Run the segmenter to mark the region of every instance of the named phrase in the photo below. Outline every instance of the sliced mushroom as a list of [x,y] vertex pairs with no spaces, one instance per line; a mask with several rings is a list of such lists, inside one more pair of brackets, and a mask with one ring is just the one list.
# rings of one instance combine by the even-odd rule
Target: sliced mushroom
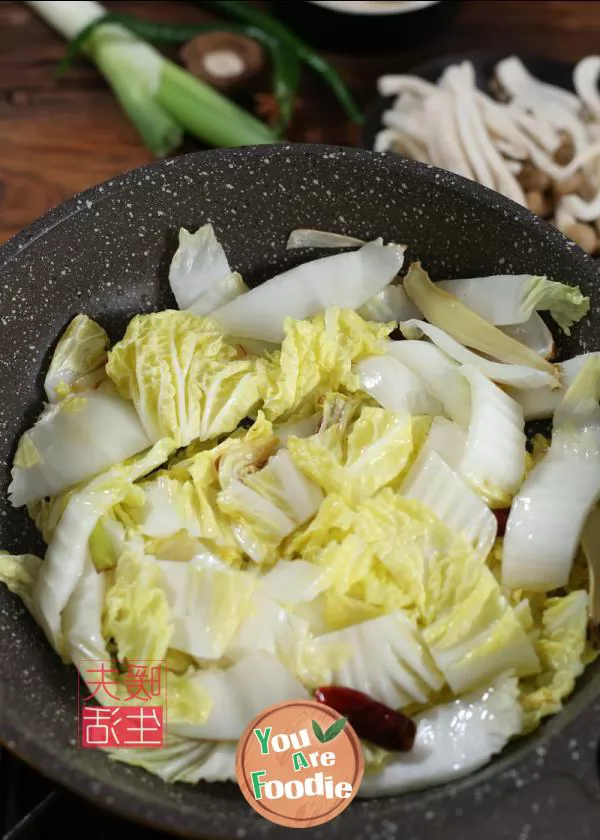
[[574,216],[578,220],[586,222],[594,222],[600,215],[600,192],[598,192],[592,200],[588,202],[584,201],[579,195],[567,195],[562,199],[562,203],[565,210]]
[[588,109],[596,118],[600,119],[600,95],[598,92],[598,83],[600,75],[600,56],[588,56],[580,61],[576,65],[573,76],[574,87],[579,97],[585,104]]
[[579,222],[573,217],[565,206],[567,199],[563,199],[557,207],[555,221],[556,227],[588,253],[592,254],[596,252],[598,245],[598,237],[594,228],[590,225]]
[[548,216],[552,211],[552,204],[544,194],[544,193],[538,190],[529,190],[525,195],[528,208],[537,215],[542,216]]
[[428,97],[436,88],[436,85],[416,76],[402,75],[385,75],[380,77],[377,83],[378,91],[381,96],[390,96],[408,92],[414,93],[424,98]]
[[512,97],[534,105],[543,99],[568,110],[573,114],[578,114],[580,110],[580,104],[577,96],[559,87],[541,82],[530,73],[519,58],[512,56],[496,64],[495,73],[501,85]]
[[226,32],[199,34],[184,45],[180,54],[183,63],[189,71],[220,90],[229,90],[239,86],[258,75],[265,68],[265,59],[262,47],[251,38]]
[[551,186],[552,180],[548,174],[538,169],[532,165],[528,160],[523,166],[520,173],[518,179],[524,189],[528,191],[536,191],[543,192]]

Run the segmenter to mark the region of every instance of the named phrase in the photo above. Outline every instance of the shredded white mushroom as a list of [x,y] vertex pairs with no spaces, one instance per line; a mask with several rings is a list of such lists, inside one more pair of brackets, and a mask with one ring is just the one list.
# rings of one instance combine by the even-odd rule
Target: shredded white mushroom
[[[475,67],[468,61],[446,67],[436,84],[410,75],[390,75],[381,77],[377,86],[382,95],[395,97],[393,104],[382,116],[383,128],[376,137],[375,150],[394,151],[410,158],[435,165],[476,181],[503,194],[516,202],[548,215],[556,226],[564,231],[600,220],[600,56],[588,56],[575,67],[573,78],[575,93],[536,79],[519,59],[513,56],[496,64],[495,75],[506,100],[495,99],[477,87]],[[596,239],[589,228],[587,239]]]
[[592,116],[600,120],[600,95],[598,91],[598,83],[600,75],[600,57],[596,56],[588,56],[580,61],[575,69],[573,79],[575,89],[579,97],[585,104]]

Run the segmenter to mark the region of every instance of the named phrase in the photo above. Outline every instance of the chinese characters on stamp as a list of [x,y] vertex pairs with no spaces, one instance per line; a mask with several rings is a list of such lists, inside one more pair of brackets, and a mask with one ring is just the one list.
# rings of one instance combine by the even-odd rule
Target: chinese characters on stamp
[[111,661],[94,661],[88,660],[82,670],[85,675],[85,682],[80,678],[78,703],[79,715],[79,744],[85,748],[159,748],[165,745],[166,738],[166,670],[163,662],[150,662],[128,663],[127,671],[123,672]]

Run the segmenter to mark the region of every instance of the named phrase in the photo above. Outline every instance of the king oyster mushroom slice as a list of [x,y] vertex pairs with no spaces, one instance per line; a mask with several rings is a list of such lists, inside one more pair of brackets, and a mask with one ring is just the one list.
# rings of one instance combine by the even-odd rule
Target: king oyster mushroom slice
[[600,120],[600,95],[598,91],[598,83],[600,75],[600,56],[588,56],[579,61],[575,68],[573,76],[573,81],[575,89],[579,97],[585,104],[591,114]]

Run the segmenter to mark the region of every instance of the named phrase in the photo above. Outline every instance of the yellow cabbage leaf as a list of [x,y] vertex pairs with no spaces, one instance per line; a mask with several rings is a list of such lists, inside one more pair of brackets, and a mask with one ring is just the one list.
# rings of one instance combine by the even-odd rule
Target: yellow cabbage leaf
[[336,423],[308,438],[289,437],[288,448],[295,463],[307,477],[322,487],[326,493],[335,493],[350,502],[357,502],[374,494],[381,488],[392,481],[405,469],[412,451],[412,422],[410,416],[398,414],[382,408],[364,406],[348,432]]
[[225,342],[216,324],[208,318],[200,318],[188,312],[167,311],[136,316],[129,324],[124,337],[110,352],[106,370],[121,395],[133,401],[148,435],[154,440],[167,435],[173,438],[179,446],[184,446],[197,438],[204,440],[233,431],[239,423],[257,404],[263,387],[263,361],[252,358],[239,359],[237,349]]
[[167,597],[163,589],[160,568],[154,559],[144,556],[138,548],[129,548],[120,558],[114,573],[114,581],[107,591],[103,620],[103,632],[105,637],[115,639],[119,661],[141,662],[150,661],[163,661],[166,657],[174,630]]
[[571,694],[575,686],[575,680],[583,673],[585,666],[599,654],[590,650],[586,644],[588,617],[588,593],[582,590],[576,590],[564,597],[547,598],[542,616],[541,632],[535,646],[541,665],[541,673],[520,683],[520,700],[524,715],[524,731],[528,732],[536,728],[544,717],[557,713],[562,709],[562,701]]
[[352,370],[352,364],[370,356],[383,354],[381,343],[389,334],[395,325],[367,322],[352,310],[341,310],[336,307],[331,307],[323,313],[298,322],[288,317],[284,323],[285,336],[282,343],[281,350],[271,356],[267,368],[268,385],[264,402],[264,412],[269,419],[282,421],[292,418],[306,417],[314,412],[321,398],[329,391],[355,392],[359,387],[358,377]]

